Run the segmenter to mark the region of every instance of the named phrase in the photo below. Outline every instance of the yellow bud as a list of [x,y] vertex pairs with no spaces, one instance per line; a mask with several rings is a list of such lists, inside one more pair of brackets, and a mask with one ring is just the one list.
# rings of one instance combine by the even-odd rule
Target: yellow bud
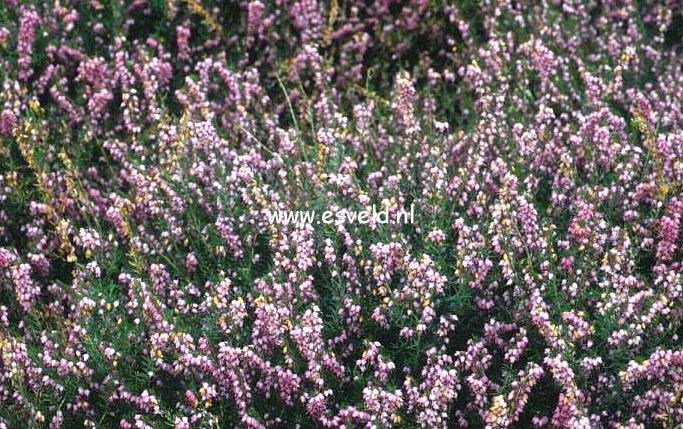
[[40,109],[40,105],[39,101],[35,100],[30,100],[28,103],[30,108],[35,111],[37,111]]

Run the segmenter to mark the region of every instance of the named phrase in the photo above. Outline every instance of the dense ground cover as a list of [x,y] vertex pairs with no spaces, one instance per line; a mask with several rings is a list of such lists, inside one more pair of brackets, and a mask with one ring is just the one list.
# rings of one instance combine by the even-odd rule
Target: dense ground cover
[[[678,1],[289,0],[228,2],[159,0],[3,1],[0,13],[0,428],[332,428],[672,428],[683,422],[683,273],[680,226],[683,209],[683,76],[680,33],[683,17]],[[363,210],[375,205],[392,213],[414,206],[415,223],[273,224],[266,215],[274,210]]]

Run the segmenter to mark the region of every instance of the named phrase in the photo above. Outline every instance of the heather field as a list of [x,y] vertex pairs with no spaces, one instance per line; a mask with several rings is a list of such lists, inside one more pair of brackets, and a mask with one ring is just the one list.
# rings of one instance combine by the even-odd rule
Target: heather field
[[[683,4],[675,0],[271,0],[0,0],[0,429],[443,429],[456,428],[671,429],[683,427]],[[313,212],[311,219],[290,217]]]

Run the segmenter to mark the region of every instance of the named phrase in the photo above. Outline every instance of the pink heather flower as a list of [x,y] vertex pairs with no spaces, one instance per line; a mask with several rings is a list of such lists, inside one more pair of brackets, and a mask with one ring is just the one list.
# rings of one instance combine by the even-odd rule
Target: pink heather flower
[[50,421],[49,428],[50,429],[61,429],[64,421],[64,417],[62,411],[57,411]]
[[289,12],[292,26],[301,32],[301,42],[306,43],[317,39],[321,36],[324,19],[319,3],[315,0],[299,0],[294,2]]
[[176,417],[174,420],[174,429],[190,429],[191,427],[189,420],[186,416],[181,416],[183,417]]
[[261,22],[263,13],[265,9],[265,5],[259,0],[255,0],[248,3],[247,10],[248,22],[247,27],[247,31],[251,34],[256,34],[261,33],[262,29]]
[[6,44],[8,36],[9,36],[10,32],[6,27],[0,27],[0,45],[2,45]]
[[181,60],[186,61],[190,59],[190,54],[191,54],[189,42],[191,33],[188,23],[184,25],[180,25],[176,27],[177,40],[178,54],[178,58]]
[[97,249],[102,246],[102,242],[100,238],[99,234],[96,230],[80,228],[77,235],[74,239],[74,243],[82,249],[88,251],[93,251]]
[[186,404],[191,407],[197,407],[198,401],[194,393],[190,390],[186,390],[184,395],[185,401]]
[[15,125],[17,121],[15,116],[10,110],[4,109],[0,115],[0,135],[11,136],[14,130]]
[[657,250],[657,257],[664,259],[670,259],[672,254],[675,249],[675,244],[678,234],[678,225],[676,221],[668,216],[664,216],[660,221],[660,241]]
[[416,95],[415,89],[411,80],[411,76],[406,72],[401,72],[395,77],[394,90],[392,98],[391,106],[394,110],[398,118],[399,126],[403,128],[408,135],[416,134],[420,128],[419,124],[415,118],[414,107]]
[[560,264],[561,268],[568,274],[572,274],[573,271],[574,259],[572,256],[568,256],[561,259]]
[[33,45],[35,34],[35,27],[39,26],[42,22],[41,18],[34,10],[28,9],[24,9],[19,24],[19,30],[17,44],[17,52],[18,58],[17,62],[18,68],[18,76],[19,80],[27,81],[32,76],[34,72],[31,66]]
[[31,278],[32,270],[31,265],[23,263],[22,264],[11,266],[5,275],[9,278],[13,285],[17,300],[21,308],[26,312],[30,311],[37,297],[41,295],[41,290],[39,286],[35,284]]
[[194,253],[190,252],[192,253],[188,253],[185,259],[185,265],[187,270],[191,273],[195,272],[199,262]]

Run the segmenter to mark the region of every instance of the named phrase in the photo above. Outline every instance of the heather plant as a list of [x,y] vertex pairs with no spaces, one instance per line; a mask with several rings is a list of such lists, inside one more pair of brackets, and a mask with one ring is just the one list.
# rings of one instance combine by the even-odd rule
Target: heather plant
[[[294,0],[223,2],[204,0],[37,1],[3,0],[0,13],[0,428],[208,428],[515,428],[618,429],[673,428],[683,424],[683,272],[680,227],[683,210],[683,61],[680,36],[683,10],[677,1],[345,0]],[[415,213],[412,222],[272,222],[273,211],[367,211],[380,208],[393,218],[404,209]]]

